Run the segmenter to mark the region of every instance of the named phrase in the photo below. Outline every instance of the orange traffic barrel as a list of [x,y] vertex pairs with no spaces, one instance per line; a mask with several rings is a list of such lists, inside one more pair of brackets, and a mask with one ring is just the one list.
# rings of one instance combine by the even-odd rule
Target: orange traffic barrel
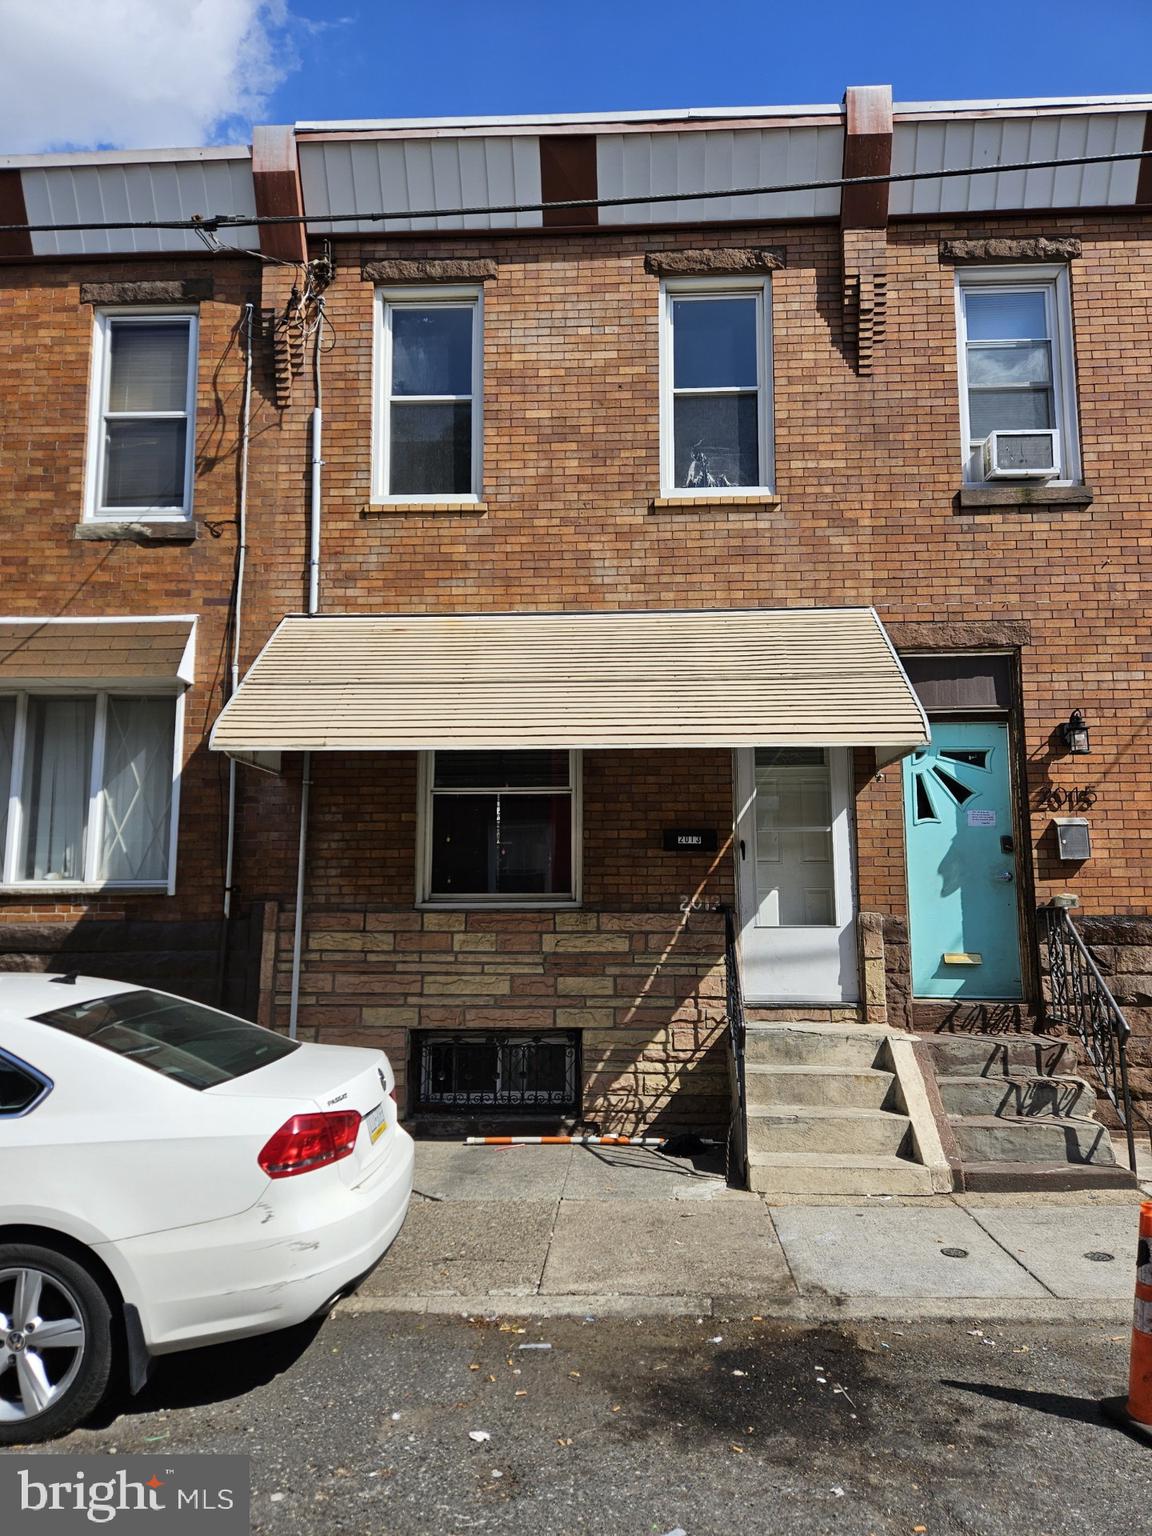
[[1152,1442],[1152,1200],[1141,1203],[1137,1247],[1135,1296],[1131,1345],[1129,1383],[1127,1399],[1109,1399],[1102,1406],[1109,1417],[1131,1432]]

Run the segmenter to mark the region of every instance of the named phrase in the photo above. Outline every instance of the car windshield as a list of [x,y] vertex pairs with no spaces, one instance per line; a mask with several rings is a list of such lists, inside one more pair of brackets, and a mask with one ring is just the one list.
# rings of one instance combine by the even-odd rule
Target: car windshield
[[135,990],[70,1005],[38,1016],[37,1021],[92,1043],[194,1089],[202,1090],[227,1082],[275,1062],[298,1048],[297,1043],[243,1020],[188,1000],[149,990]]

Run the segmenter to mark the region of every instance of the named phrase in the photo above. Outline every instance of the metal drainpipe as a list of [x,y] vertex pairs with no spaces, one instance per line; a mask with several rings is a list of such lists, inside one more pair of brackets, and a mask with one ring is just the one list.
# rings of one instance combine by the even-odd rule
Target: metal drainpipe
[[[247,554],[247,515],[254,304],[246,303],[244,313],[245,361],[240,450],[240,478],[238,516],[238,546],[229,687],[229,699],[236,693],[239,683],[243,594]],[[229,757],[227,832],[223,901],[223,916],[226,923],[231,914],[235,848],[237,781],[237,761]]]
[[[311,479],[307,615],[316,616],[319,607],[320,541],[322,450],[322,406],[321,343],[323,332],[324,301],[322,295],[317,302],[318,314],[314,347],[314,374],[315,404],[311,418]],[[311,782],[311,752],[304,752],[302,759],[302,770],[297,874],[288,1038],[297,1039],[302,956],[308,822]]]
[[[239,677],[240,634],[247,551],[247,514],[254,304],[248,301],[244,307],[242,326],[245,342],[245,366],[241,413],[239,453],[240,472],[237,519],[237,558],[235,576],[230,670],[226,702],[236,693]],[[229,757],[226,826],[226,844],[223,885],[221,931],[217,954],[216,996],[217,1004],[223,1006],[230,946],[229,922],[232,908],[236,831],[237,761]]]

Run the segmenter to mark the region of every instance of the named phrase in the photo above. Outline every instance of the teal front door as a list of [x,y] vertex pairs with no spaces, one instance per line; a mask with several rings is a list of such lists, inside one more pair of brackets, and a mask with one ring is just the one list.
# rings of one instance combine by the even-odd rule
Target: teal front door
[[932,743],[903,761],[905,822],[913,994],[920,998],[1014,1000],[1022,997],[1018,907],[1007,724],[996,722],[955,722],[932,721]]

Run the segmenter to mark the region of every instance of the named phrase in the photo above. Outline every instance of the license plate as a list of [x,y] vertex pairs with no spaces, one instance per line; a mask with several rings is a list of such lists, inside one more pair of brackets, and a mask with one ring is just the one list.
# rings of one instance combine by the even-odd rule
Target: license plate
[[384,1104],[380,1104],[371,1110],[363,1117],[367,1127],[371,1143],[375,1144],[385,1132],[387,1128],[386,1110]]

